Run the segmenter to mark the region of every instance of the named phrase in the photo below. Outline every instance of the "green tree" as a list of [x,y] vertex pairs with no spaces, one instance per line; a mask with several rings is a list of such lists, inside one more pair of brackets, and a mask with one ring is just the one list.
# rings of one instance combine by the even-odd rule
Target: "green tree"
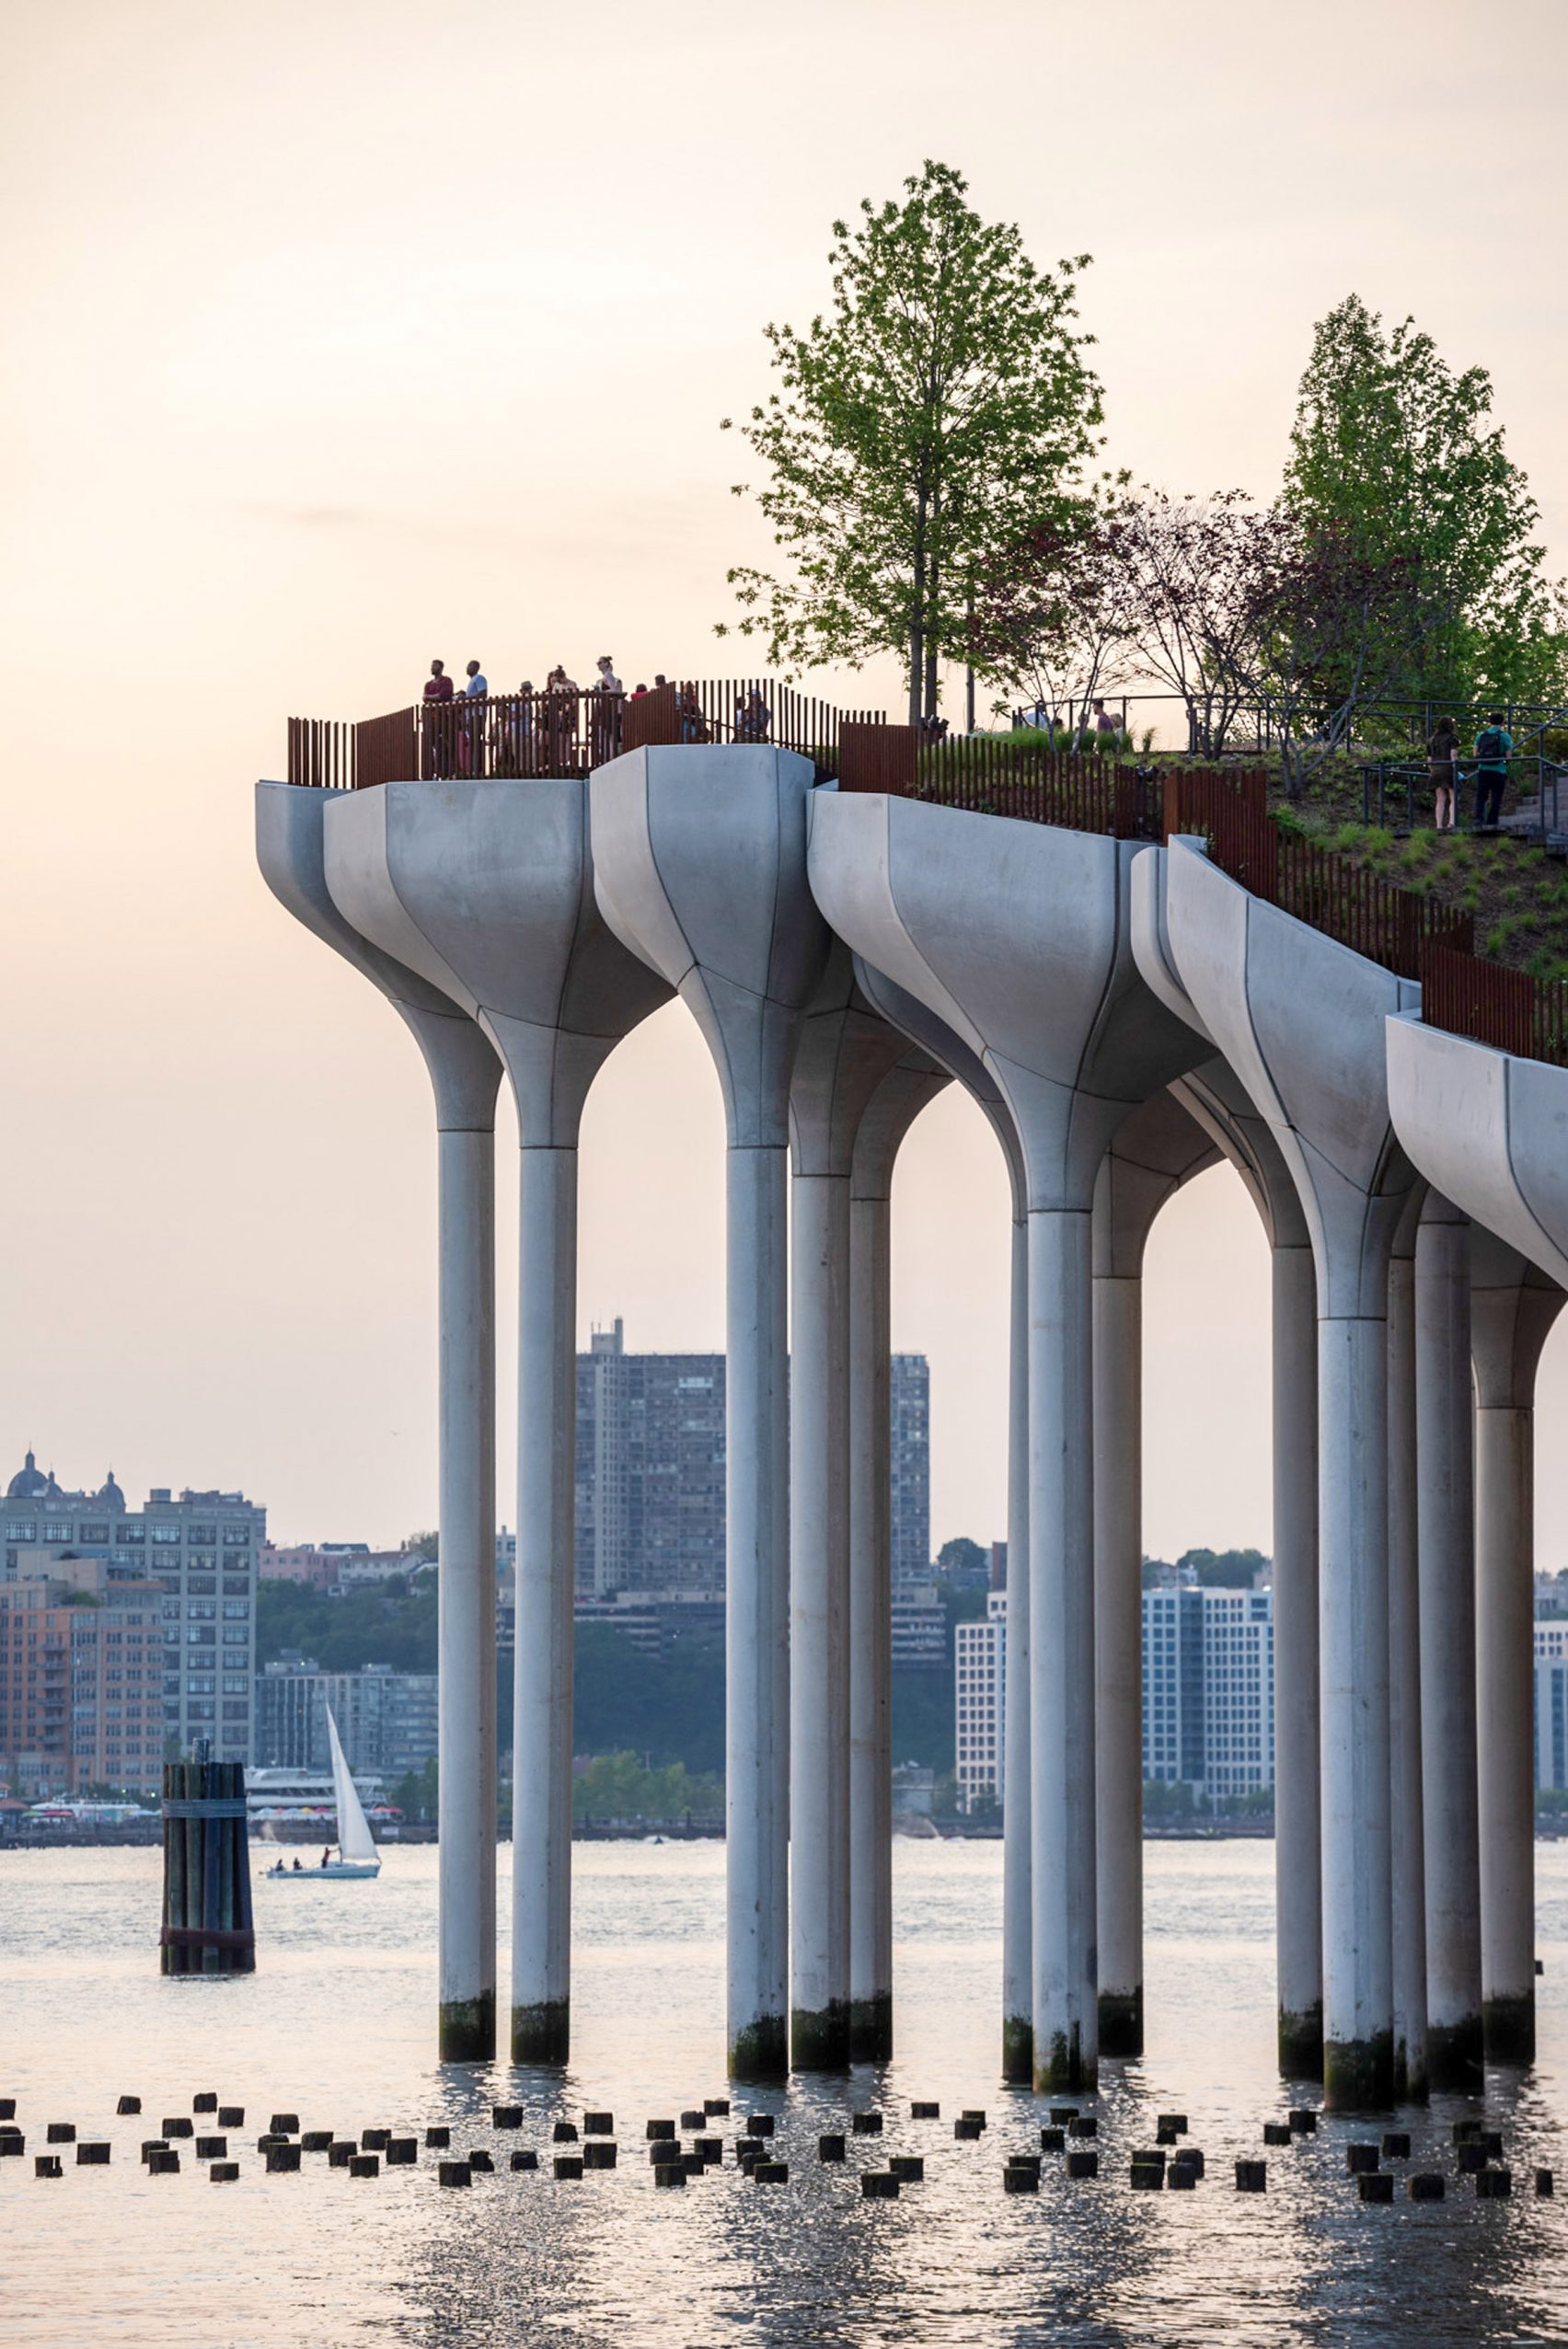
[[1081,469],[1097,448],[1101,397],[1077,326],[1076,281],[1088,255],[1037,271],[1015,226],[986,224],[966,203],[967,183],[952,167],[928,160],[897,202],[862,202],[859,224],[833,223],[831,306],[799,335],[788,323],[766,328],[780,386],[739,428],[770,476],[755,494],[789,568],[782,575],[740,565],[727,574],[741,607],[738,633],[765,639],[770,660],[791,673],[816,662],[856,662],[891,650],[907,663],[909,721],[937,713],[940,660],[970,658],[979,644],[970,617],[976,581],[999,553],[1059,518],[1078,493]]
[[938,1554],[937,1566],[940,1575],[973,1580],[977,1578],[989,1579],[989,1553],[981,1544],[968,1537],[955,1537],[942,1544]]
[[1418,616],[1404,651],[1407,693],[1464,699],[1523,693],[1540,681],[1554,631],[1552,599],[1542,574],[1543,549],[1534,537],[1539,512],[1524,474],[1506,454],[1502,430],[1491,421],[1493,383],[1482,366],[1454,374],[1430,337],[1407,317],[1390,329],[1353,294],[1318,324],[1299,393],[1285,482],[1286,503],[1311,527],[1332,532],[1356,558],[1383,571],[1394,567],[1419,583]]
[[1208,1549],[1195,1549],[1184,1553],[1178,1561],[1178,1569],[1194,1572],[1199,1584],[1205,1587],[1232,1588],[1251,1588],[1257,1572],[1270,1562],[1265,1555],[1256,1549],[1233,1549],[1218,1554]]

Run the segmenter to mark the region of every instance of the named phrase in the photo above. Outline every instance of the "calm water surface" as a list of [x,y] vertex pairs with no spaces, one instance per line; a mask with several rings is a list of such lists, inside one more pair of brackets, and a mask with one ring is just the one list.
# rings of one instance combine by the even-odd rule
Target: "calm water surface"
[[[1343,2141],[1376,2131],[1330,2123],[1316,2141],[1270,2155],[1267,2195],[1237,2195],[1230,2167],[1287,2103],[1272,2062],[1272,1845],[1150,1846],[1147,2058],[1109,2069],[1099,2104],[1104,2178],[1070,2188],[1049,2161],[1040,2198],[1002,2196],[1004,2151],[1037,2142],[1038,2101],[997,2084],[1001,1848],[902,1842],[895,1850],[899,2057],[887,2070],[735,2101],[775,2113],[792,2170],[788,2188],[759,2189],[728,2168],[679,2194],[654,2191],[642,2124],[722,2093],[722,1849],[715,1845],[578,1847],[574,2066],[564,2080],[496,2067],[444,2071],[432,2060],[435,1851],[392,1849],[376,1885],[257,1886],[260,1972],[239,1982],[165,1982],[157,1974],[158,1853],[78,1851],[0,1855],[0,2094],[16,2094],[29,2157],[0,2162],[0,2335],[6,2345],[312,2349],[352,2343],[561,2343],[561,2349],[713,2349],[714,2344],[1062,2343],[1112,2349],[1214,2343],[1518,2344],[1568,2342],[1568,2201],[1481,2204],[1452,2183],[1443,2205],[1362,2207],[1344,2182]],[[1562,2093],[1568,2050],[1568,1846],[1539,1849],[1542,2062],[1528,2078],[1494,2078],[1490,2101],[1520,2184],[1538,2162],[1568,2173]],[[495,2143],[504,2167],[465,2194],[439,2192],[432,2161],[361,2182],[309,2156],[300,2176],[266,2176],[253,2142],[275,2108],[342,2133],[451,2122],[455,2148]],[[136,2158],[139,2140],[205,2089],[248,2107],[238,2183],[215,2189],[188,2156],[180,2177],[148,2178]],[[888,2118],[868,2168],[896,2149],[926,2153],[928,2181],[891,2205],[861,2201],[856,2171],[817,2166],[815,2135],[875,2102]],[[1125,2159],[1169,2107],[1186,2111],[1209,2174],[1192,2194],[1132,2194]],[[549,2177],[548,2123],[597,2105],[616,2112],[623,2166],[569,2186]],[[114,2140],[113,2164],[35,2182],[31,2156],[52,2117]],[[1406,2115],[1418,2154],[1450,2171],[1454,2102]],[[950,2118],[961,2104],[985,2106],[990,2125],[979,2146],[955,2144]],[[489,2107],[503,2098],[526,2106],[523,2136],[493,2136]],[[547,2175],[508,2174],[505,2149],[539,2146]],[[940,2124],[908,2120],[912,2097],[941,2099]],[[114,2119],[120,2092],[143,2096],[143,2120]]]

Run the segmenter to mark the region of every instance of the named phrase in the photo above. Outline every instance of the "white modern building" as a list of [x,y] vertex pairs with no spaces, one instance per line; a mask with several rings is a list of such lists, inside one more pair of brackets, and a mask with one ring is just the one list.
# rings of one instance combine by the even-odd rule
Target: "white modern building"
[[1006,1702],[1005,1695],[1007,1593],[991,1592],[985,1618],[957,1623],[954,1635],[955,1723],[956,1769],[960,1803],[966,1812],[991,1805],[1004,1807],[1006,1782],[1005,1746]]
[[1535,1784],[1538,1789],[1568,1790],[1568,1618],[1537,1618],[1534,1628],[1534,1720]]

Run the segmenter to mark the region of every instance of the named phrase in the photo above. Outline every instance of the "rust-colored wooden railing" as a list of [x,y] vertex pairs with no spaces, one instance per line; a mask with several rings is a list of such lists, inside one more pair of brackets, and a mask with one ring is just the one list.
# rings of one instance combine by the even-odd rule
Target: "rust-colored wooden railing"
[[1421,964],[1423,1022],[1513,1054],[1568,1065],[1568,981],[1545,979],[1433,942],[1424,947]]

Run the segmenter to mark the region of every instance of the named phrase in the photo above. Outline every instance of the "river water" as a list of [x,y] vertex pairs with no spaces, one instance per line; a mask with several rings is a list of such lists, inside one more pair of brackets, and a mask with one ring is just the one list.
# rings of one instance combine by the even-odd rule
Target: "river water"
[[[444,2071],[432,2059],[435,1850],[391,1848],[377,1884],[256,1886],[259,1971],[240,1981],[163,1981],[156,1970],[159,1854],[90,1850],[0,1854],[0,2094],[16,2095],[28,2155],[0,2161],[0,2340],[56,2349],[295,2349],[357,2343],[561,2343],[561,2349],[715,2349],[717,2344],[1067,2344],[1106,2349],[1225,2343],[1389,2344],[1396,2349],[1568,2342],[1568,1845],[1539,1847],[1540,2064],[1528,2078],[1496,2077],[1487,2101],[1516,2174],[1513,2201],[1480,2201],[1453,2173],[1450,2100],[1409,2115],[1417,2164],[1450,2173],[1445,2202],[1363,2206],[1344,2173],[1343,2142],[1378,2132],[1342,2123],[1269,2156],[1265,2194],[1238,2194],[1232,2168],[1289,2102],[1272,2065],[1272,1844],[1149,1846],[1147,2059],[1108,2068],[1099,2102],[1102,2178],[1070,2185],[1050,2156],[1039,2198],[1002,2194],[1004,2152],[1036,2144],[1042,2104],[998,2085],[1000,1845],[900,1842],[895,1848],[898,2058],[886,2071],[735,2098],[736,2112],[772,2111],[791,2171],[786,2187],[754,2186],[730,2166],[677,2194],[654,2189],[643,2124],[722,2094],[722,1847],[607,1844],[576,1848],[575,2061],[561,2080],[495,2067]],[[433,2157],[362,2182],[309,2156],[300,2175],[267,2175],[253,2141],[279,2110],[340,2133],[449,2122],[455,2147],[494,2146],[501,2167],[465,2194],[438,2189]],[[187,2149],[179,2177],[147,2176],[138,2143],[204,2090],[248,2108],[236,2184],[213,2186]],[[1208,2171],[1195,2193],[1132,2194],[1126,2161],[1165,2108],[1186,2112]],[[616,2113],[621,2166],[559,2185],[550,2174],[550,2123],[599,2106]],[[112,2164],[33,2178],[48,2119],[113,2139]],[[928,2177],[893,2204],[862,2200],[856,2173],[896,2151],[924,2152]],[[815,2136],[875,2104],[886,2131],[842,2170],[817,2165]],[[950,2122],[960,2106],[985,2107],[990,2125],[978,2146],[954,2142]],[[491,2131],[492,2101],[525,2103],[521,2137]],[[543,2174],[511,2174],[506,2151],[538,2146]],[[1556,2169],[1564,2199],[1533,2198],[1534,2167]],[[940,2100],[940,2123],[912,2121],[914,2097]],[[113,2118],[122,2092],[142,2095],[142,2120]]]

